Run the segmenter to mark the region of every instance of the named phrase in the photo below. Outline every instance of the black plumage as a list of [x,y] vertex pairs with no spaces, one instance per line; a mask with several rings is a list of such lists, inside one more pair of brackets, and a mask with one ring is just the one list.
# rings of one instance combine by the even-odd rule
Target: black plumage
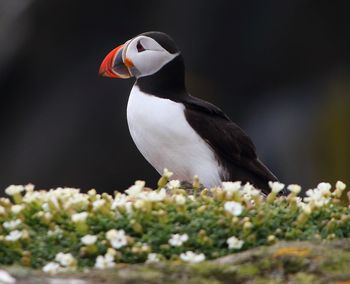
[[[229,119],[229,118],[222,110],[210,103],[188,94],[185,84],[185,69],[182,55],[171,38],[167,35],[159,32],[149,32],[142,34],[153,38],[171,53],[178,53],[180,54],[163,67],[157,72],[151,75],[139,78],[136,83],[142,92],[181,103],[185,106],[185,116],[189,124],[211,148],[214,152],[219,164],[225,169],[221,177],[222,181],[242,181],[243,183],[250,182],[256,187],[261,189],[266,194],[270,192],[268,181],[277,181],[276,176],[258,159],[255,147],[252,141],[241,128]],[[283,190],[282,194],[287,193]]]

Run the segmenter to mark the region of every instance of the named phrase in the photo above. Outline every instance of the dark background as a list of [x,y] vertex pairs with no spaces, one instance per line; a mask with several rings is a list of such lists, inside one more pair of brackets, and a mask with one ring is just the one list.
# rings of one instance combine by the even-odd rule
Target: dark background
[[123,190],[137,179],[145,179],[152,187],[159,176],[137,150],[129,134],[126,119],[126,105],[133,80],[114,80],[97,77],[99,65],[108,51],[138,34],[150,30],[158,30],[170,34],[183,52],[187,68],[187,85],[191,93],[212,102],[220,107],[252,137],[261,158],[284,183],[296,182],[308,188],[322,181],[350,180],[350,133],[349,118],[350,90],[350,48],[348,41],[350,28],[348,10],[337,1],[309,1],[303,0],[263,1],[143,1],[0,0],[0,187],[31,182],[42,188],[65,185],[87,189],[94,187],[101,191]]

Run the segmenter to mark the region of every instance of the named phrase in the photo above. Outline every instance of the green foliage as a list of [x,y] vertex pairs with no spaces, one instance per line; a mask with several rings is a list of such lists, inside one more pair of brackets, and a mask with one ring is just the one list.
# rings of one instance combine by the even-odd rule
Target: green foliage
[[[247,249],[263,245],[269,245],[281,240],[302,240],[350,238],[350,209],[339,202],[346,186],[341,183],[337,183],[336,189],[332,191],[330,185],[322,183],[315,189],[309,192],[303,201],[297,195],[300,190],[290,187],[292,193],[287,197],[276,197],[282,184],[271,184],[272,192],[266,199],[252,186],[226,182],[221,188],[185,190],[175,181],[170,181],[165,187],[153,191],[144,187],[144,183],[138,182],[123,194],[117,193],[113,196],[106,194],[99,195],[92,189],[86,195],[73,188],[60,188],[48,191],[36,191],[30,186],[10,186],[6,191],[12,199],[0,198],[0,264],[18,264],[39,269],[49,263],[57,263],[61,270],[65,270],[95,266],[99,268],[111,267],[117,263],[139,263],[163,260],[198,262],[204,259],[213,259]],[[255,268],[248,265],[240,274],[256,274]],[[293,264],[282,264],[292,270],[298,270],[303,263],[298,262],[297,267]],[[105,257],[110,256],[109,262],[102,262],[98,265],[97,256]],[[60,253],[69,254],[73,257],[66,260],[56,256]],[[95,241],[82,240],[84,236],[96,237]],[[198,258],[192,255],[186,259],[185,252],[194,252]],[[47,273],[55,270],[47,269]],[[153,260],[150,254],[155,254]]]

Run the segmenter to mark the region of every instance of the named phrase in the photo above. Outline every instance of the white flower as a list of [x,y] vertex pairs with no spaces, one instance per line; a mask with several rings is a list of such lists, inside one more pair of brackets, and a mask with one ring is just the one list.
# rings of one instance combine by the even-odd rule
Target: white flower
[[272,182],[273,181],[269,181],[269,184],[268,182],[270,189],[271,187],[272,192],[277,193],[279,193],[285,186],[284,184],[276,181]]
[[139,194],[143,189],[145,185],[145,181],[141,181],[139,180],[137,181],[136,181],[134,185],[130,187],[128,187],[130,188],[124,191],[130,196],[134,196]]
[[76,213],[72,215],[72,221],[75,222],[85,222],[88,216],[88,213],[86,212],[79,212],[81,213]]
[[75,194],[75,195],[69,198],[63,205],[64,209],[66,210],[70,208],[74,208],[77,210],[86,209],[89,203],[89,200],[87,195],[79,194]]
[[176,203],[180,205],[182,205],[186,203],[186,199],[184,195],[180,194],[176,194],[174,197]]
[[0,215],[3,215],[7,212],[6,211],[5,207],[4,207],[0,205]]
[[7,271],[3,270],[0,270],[0,283],[3,284],[12,284],[16,283],[16,279],[10,275]]
[[86,193],[90,196],[95,196],[97,194],[96,189],[92,188],[93,189],[91,189]]
[[18,230],[13,230],[15,231],[11,231],[5,238],[5,240],[9,241],[13,241],[14,242],[18,240],[22,237],[23,233],[22,232]]
[[178,180],[171,180],[167,185],[169,189],[173,189],[180,188],[181,184],[182,183]]
[[94,244],[97,240],[97,236],[95,235],[90,235],[88,234],[81,238],[81,242],[85,245],[90,245]]
[[227,201],[229,202],[225,202],[224,207],[225,211],[229,212],[230,213],[235,216],[238,216],[242,213],[243,209],[242,205],[240,203],[233,201]]
[[237,181],[235,182],[222,182],[222,186],[223,190],[227,192],[232,193],[239,191],[241,187],[241,181]]
[[145,206],[146,202],[143,200],[136,200],[134,203],[134,207],[138,209],[143,208]]
[[7,198],[1,197],[0,200],[3,205],[7,205],[10,206],[12,204],[9,198]]
[[267,239],[268,242],[271,243],[275,242],[277,239],[275,235],[269,235]]
[[169,171],[166,167],[165,169],[164,167],[163,174],[162,176],[167,177],[169,180],[172,175],[173,177],[173,172]]
[[159,256],[158,254],[154,253],[149,253],[147,257],[146,263],[148,264],[151,263],[156,263],[160,261]]
[[52,236],[62,234],[62,229],[57,225],[56,224],[54,230],[49,230],[48,232],[48,236]]
[[62,266],[65,267],[70,267],[75,265],[76,263],[75,259],[72,255],[71,253],[63,253],[61,252],[56,255],[55,260],[56,261]]
[[310,203],[314,204],[317,207],[321,207],[329,203],[330,199],[330,188],[326,183],[322,183],[322,186],[320,183],[318,187],[314,189],[310,189],[307,191],[306,192],[307,197],[304,198],[304,201]]
[[253,200],[252,199],[252,198],[261,194],[261,191],[258,190],[253,187],[253,185],[248,182],[243,186],[243,189],[241,191],[243,198],[247,201]]
[[229,238],[228,237],[227,242],[229,249],[241,249],[244,243],[244,241],[242,240],[240,240],[234,236],[233,236]]
[[9,186],[5,189],[5,193],[10,196],[23,192],[25,190],[23,186],[21,185],[11,185]]
[[[60,206],[57,196],[53,195],[57,192],[53,192],[50,194],[49,192],[47,200],[50,204],[51,206],[57,210],[60,210],[61,209]],[[65,205],[66,203],[66,199],[64,203]]]
[[127,245],[127,237],[124,230],[117,230],[113,229],[106,232],[106,237],[110,242],[113,248],[119,249],[120,248],[126,245]]
[[331,193],[330,191],[332,187],[330,183],[326,182],[322,182],[317,185],[317,189],[319,189],[322,195],[326,195]]
[[95,201],[94,201],[92,205],[93,205],[93,210],[96,211],[100,209],[101,207],[105,205],[106,201],[103,199],[99,199]]
[[336,189],[341,190],[342,191],[346,189],[346,184],[341,181],[337,181],[336,184]]
[[154,190],[149,192],[144,192],[144,194],[140,195],[140,199],[141,198],[145,200],[153,202],[158,202],[164,200],[166,197],[166,190],[163,188],[158,191]]
[[18,227],[22,222],[20,219],[15,219],[17,220],[8,221],[3,223],[3,226],[5,229],[12,230]]
[[26,206],[22,205],[15,205],[11,206],[11,212],[16,215],[21,212],[24,208]]
[[195,253],[191,251],[187,251],[186,253],[181,253],[180,256],[181,260],[192,263],[197,263],[201,262],[205,260],[205,255],[203,253],[199,254],[195,254]]
[[182,246],[182,244],[188,240],[188,235],[186,234],[181,234],[183,235],[177,234],[172,234],[172,235],[168,242],[171,246],[176,246],[174,247],[181,246]]
[[43,272],[51,274],[54,274],[60,271],[61,269],[60,265],[58,263],[54,262],[50,262],[46,264],[42,269]]
[[24,186],[24,190],[27,192],[33,192],[35,187],[33,184],[30,183]]
[[193,195],[188,195],[188,197],[187,195],[188,199],[192,200],[190,201],[195,201],[196,199],[197,198]]
[[44,203],[43,203],[41,207],[42,207],[43,211],[48,212],[50,211],[50,207],[48,203],[46,202]]
[[105,254],[105,256],[100,255],[96,257],[95,268],[100,269],[113,268],[115,266],[114,257],[113,255],[109,254]]
[[299,194],[301,190],[301,186],[296,184],[290,184],[287,188],[288,190],[296,195],[298,195]]
[[124,194],[120,193],[117,193],[112,203],[111,208],[113,210],[114,210],[119,207],[124,207],[128,201],[128,197]]

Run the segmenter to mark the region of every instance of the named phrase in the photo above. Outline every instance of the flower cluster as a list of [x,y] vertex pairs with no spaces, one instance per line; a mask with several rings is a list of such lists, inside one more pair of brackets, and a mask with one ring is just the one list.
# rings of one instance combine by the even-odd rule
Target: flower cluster
[[[300,197],[301,187],[295,184],[287,186],[278,182],[270,182],[271,193],[265,196],[251,184],[238,182],[225,182],[219,187],[201,189],[199,178],[194,178],[193,189],[183,188],[180,181],[171,179],[172,173],[166,169],[155,190],[147,188],[144,181],[137,181],[123,193],[117,192],[113,195],[105,193],[99,194],[94,188],[84,194],[75,188],[61,188],[46,190],[35,190],[33,185],[20,186],[12,185],[5,189],[8,198],[0,198],[0,265],[19,264],[41,269],[49,274],[89,267],[99,269],[113,268],[118,263],[155,263],[166,260],[196,264],[207,259],[211,259],[264,244],[268,245],[280,240],[329,239],[350,237],[350,211],[345,193],[346,185],[339,181],[334,188],[328,183],[320,183],[317,187],[305,191],[305,198]],[[278,196],[282,190],[289,190],[289,195],[285,197]]]

